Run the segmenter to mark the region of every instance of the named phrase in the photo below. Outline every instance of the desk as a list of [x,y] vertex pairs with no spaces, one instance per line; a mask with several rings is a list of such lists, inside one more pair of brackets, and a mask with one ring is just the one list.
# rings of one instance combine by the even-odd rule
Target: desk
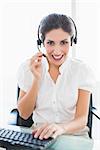
[[[64,135],[60,136],[59,136],[56,141],[49,149],[50,150],[99,150],[97,149],[93,149],[93,140],[91,139],[80,136],[79,136]],[[8,125],[10,126],[5,126],[5,128],[14,129],[12,130],[27,132],[31,133],[32,131],[33,130],[29,128],[25,128],[16,126]],[[95,146],[96,148],[96,145]]]
[[86,137],[76,136],[72,136],[68,135],[70,136],[64,135],[63,135],[59,137],[52,147],[53,148],[55,149],[53,150],[92,150],[93,148],[93,140],[92,139],[84,138]]

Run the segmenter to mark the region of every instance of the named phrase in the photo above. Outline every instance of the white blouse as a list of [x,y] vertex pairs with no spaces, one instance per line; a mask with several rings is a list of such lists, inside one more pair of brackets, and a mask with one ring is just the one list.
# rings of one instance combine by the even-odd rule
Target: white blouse
[[[53,122],[58,123],[62,123],[66,122],[67,123],[74,119],[76,109],[76,105],[78,97],[78,89],[83,89],[92,92],[94,86],[95,80],[94,75],[92,71],[89,66],[86,65],[86,64],[79,60],[68,57],[64,63],[63,63],[59,69],[60,73],[55,84],[53,80],[52,79],[48,71],[48,64],[46,58],[43,58],[42,64],[43,68],[43,70],[41,80],[40,88],[38,92],[38,95],[36,103],[36,107],[33,113],[33,119],[35,123],[41,123],[48,122],[52,123]],[[25,61],[20,67],[18,71],[18,84],[20,88],[21,89],[26,92],[30,89],[31,85],[32,85],[33,75],[29,69],[29,61]]]

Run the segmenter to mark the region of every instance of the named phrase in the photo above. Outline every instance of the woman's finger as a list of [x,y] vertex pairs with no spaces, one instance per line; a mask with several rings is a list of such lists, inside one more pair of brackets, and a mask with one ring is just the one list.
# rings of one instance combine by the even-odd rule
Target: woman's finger
[[52,136],[54,139],[58,136],[66,133],[65,129],[61,126],[59,126],[57,130],[56,130]]
[[45,135],[49,132],[50,132],[51,129],[52,131],[51,125],[50,125],[46,127],[42,132],[39,137],[41,139],[43,139]]
[[32,135],[34,136],[37,131],[37,128],[32,131]]
[[30,65],[31,65],[35,62],[41,61],[42,57],[43,56],[33,56],[30,60]]
[[60,135],[60,133],[58,129],[55,133],[53,133],[51,137],[55,139],[56,138]]
[[49,129],[47,133],[45,134],[43,138],[46,139],[50,138],[48,137],[52,137],[52,136],[57,130],[57,128],[56,130],[54,126],[53,128]]
[[37,129],[37,131],[34,136],[36,138],[38,138],[42,132],[47,126],[48,124],[47,123]]

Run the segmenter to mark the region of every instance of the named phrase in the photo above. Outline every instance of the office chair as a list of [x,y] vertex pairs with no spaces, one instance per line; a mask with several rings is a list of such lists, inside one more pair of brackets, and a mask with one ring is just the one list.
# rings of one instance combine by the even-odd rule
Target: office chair
[[92,110],[95,109],[93,106],[92,94],[91,93],[90,98],[89,110],[88,119],[87,125],[89,128],[89,132],[88,133],[90,138],[92,138],[92,129],[93,115]]
[[[33,123],[33,122],[32,118],[33,112],[27,120],[26,120],[21,117],[20,116],[17,108],[16,108],[12,110],[11,111],[10,113],[11,117],[10,118],[12,119],[9,119],[8,124],[20,126],[31,127]],[[19,97],[20,88],[18,86],[17,91],[17,101]]]
[[[8,124],[16,125],[20,126],[31,127],[34,122],[33,122],[32,118],[33,112],[31,115],[27,120],[25,120],[22,118],[21,118],[17,109],[18,108],[16,108],[12,110],[10,114],[11,115],[15,117],[11,117],[10,122],[9,120]],[[92,138],[92,127],[93,117],[94,113],[93,115],[93,110],[97,108],[95,108],[94,109],[93,104],[92,100],[93,102],[92,97],[92,93],[90,96],[90,102],[89,109],[88,120],[87,125],[89,128],[89,132],[88,133],[90,138]],[[17,93],[17,100],[18,100],[20,89],[18,86]]]

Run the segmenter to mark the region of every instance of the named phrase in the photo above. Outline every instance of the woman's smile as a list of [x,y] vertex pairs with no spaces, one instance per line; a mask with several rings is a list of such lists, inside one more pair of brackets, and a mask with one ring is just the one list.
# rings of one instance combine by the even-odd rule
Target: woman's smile
[[63,57],[63,55],[52,55],[52,58],[56,61],[60,61]]

